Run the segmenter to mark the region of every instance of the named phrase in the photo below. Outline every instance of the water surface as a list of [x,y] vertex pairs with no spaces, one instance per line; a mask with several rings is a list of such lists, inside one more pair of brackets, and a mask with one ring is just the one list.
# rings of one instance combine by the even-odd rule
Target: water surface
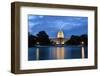
[[83,46],[85,47],[79,46],[64,46],[62,47],[58,46],[60,47],[50,46],[41,46],[37,47],[33,47],[28,49],[28,60],[46,60],[61,59],[76,59],[85,58],[89,57],[87,56],[88,54],[87,47]]

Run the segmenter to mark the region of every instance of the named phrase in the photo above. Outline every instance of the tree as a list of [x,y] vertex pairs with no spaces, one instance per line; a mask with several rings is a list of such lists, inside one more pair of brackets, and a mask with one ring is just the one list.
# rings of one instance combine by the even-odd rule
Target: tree
[[33,47],[36,43],[36,41],[37,37],[29,33],[28,34],[28,47]]
[[40,45],[50,45],[51,43],[49,37],[45,31],[40,31],[37,35],[37,43],[38,41]]
[[87,43],[88,39],[87,41],[87,36],[88,35],[84,34],[80,36],[78,36],[72,35],[70,39],[64,43],[67,45],[81,45],[82,40],[83,41],[85,46],[86,44],[87,46],[88,41]]
[[85,34],[84,34],[80,36],[82,42],[83,40],[84,44],[84,45],[88,45],[88,36]]

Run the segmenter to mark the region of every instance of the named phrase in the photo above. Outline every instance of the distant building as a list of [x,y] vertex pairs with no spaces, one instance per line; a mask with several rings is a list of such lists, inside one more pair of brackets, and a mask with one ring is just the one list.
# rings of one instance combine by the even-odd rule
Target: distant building
[[63,31],[59,31],[57,34],[57,39],[56,44],[59,44],[63,45],[64,43],[64,35]]
[[68,41],[68,40],[69,39],[64,37],[64,32],[60,30],[57,34],[57,38],[51,38],[52,41],[57,45],[64,45],[65,42]]

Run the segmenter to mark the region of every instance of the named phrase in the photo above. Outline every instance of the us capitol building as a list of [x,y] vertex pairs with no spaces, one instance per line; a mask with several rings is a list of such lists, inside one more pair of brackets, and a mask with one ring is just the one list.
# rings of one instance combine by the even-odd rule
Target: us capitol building
[[68,41],[68,40],[69,39],[64,37],[64,33],[61,29],[57,34],[57,38],[51,38],[52,41],[57,45],[64,45],[65,42]]

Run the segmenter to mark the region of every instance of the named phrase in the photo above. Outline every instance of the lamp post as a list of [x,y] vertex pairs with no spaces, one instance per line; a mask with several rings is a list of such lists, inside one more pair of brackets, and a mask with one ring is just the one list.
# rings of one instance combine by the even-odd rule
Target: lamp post
[[81,44],[84,45],[84,42],[82,40]]

